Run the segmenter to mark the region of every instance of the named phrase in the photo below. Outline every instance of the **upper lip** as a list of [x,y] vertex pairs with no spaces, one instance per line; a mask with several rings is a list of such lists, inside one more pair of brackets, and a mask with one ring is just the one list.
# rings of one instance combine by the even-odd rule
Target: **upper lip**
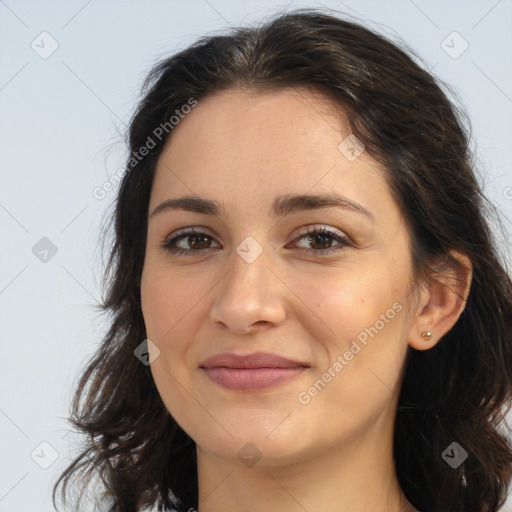
[[220,353],[208,358],[200,364],[200,368],[213,368],[217,367],[240,368],[280,368],[303,367],[310,366],[305,363],[289,359],[285,357],[276,354],[265,352],[255,352],[255,353],[244,355],[239,355],[232,353]]

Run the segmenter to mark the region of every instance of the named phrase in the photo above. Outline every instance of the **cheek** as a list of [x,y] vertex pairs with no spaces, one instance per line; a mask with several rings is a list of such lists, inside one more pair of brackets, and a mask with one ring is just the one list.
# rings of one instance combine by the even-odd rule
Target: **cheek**
[[141,283],[141,302],[147,337],[157,346],[160,351],[159,356],[152,362],[150,369],[159,394],[167,409],[179,423],[186,414],[187,408],[190,404],[190,392],[196,393],[191,389],[190,374],[194,369],[187,364],[187,357],[195,331],[198,327],[198,322],[194,320],[201,306],[201,292],[193,286],[194,280],[177,279],[168,268],[154,266],[146,268],[143,273]]
[[[399,377],[399,371],[407,349],[408,316],[405,305],[407,287],[405,271],[401,275],[392,269],[382,266],[377,269],[367,268],[364,273],[334,272],[330,279],[297,281],[297,295],[304,298],[306,306],[301,321],[327,356],[318,360],[319,365],[316,377],[337,383],[329,386],[335,394],[328,400],[341,401],[350,400],[355,407],[362,393],[369,397],[376,392],[383,399],[381,391],[389,395],[386,385],[392,389]],[[331,375],[325,373],[330,367]],[[337,360],[339,365],[332,368]],[[332,372],[337,376],[332,378]]]
[[333,345],[339,346],[340,350],[366,328],[374,325],[386,311],[390,310],[388,317],[394,318],[396,311],[392,308],[395,302],[400,302],[403,295],[402,284],[399,276],[394,275],[386,267],[376,268],[365,267],[364,271],[355,272],[350,269],[332,269],[329,274],[295,278],[293,286],[294,293],[302,303],[302,308],[311,322],[309,329],[321,339],[328,341],[339,341]]
[[143,315],[148,336],[161,344],[166,345],[172,337],[174,333],[187,324],[187,319],[193,316],[200,306],[201,299],[204,298],[208,288],[200,286],[197,279],[178,278],[169,269],[154,267],[143,271],[141,283],[141,299]]
[[150,266],[144,269],[141,282],[141,296],[142,310],[148,339],[155,343],[160,351],[159,357],[151,364],[151,370],[158,389],[168,408],[173,411],[178,403],[185,403],[190,399],[184,389],[192,390],[191,376],[197,371],[197,361],[200,356],[197,352],[198,348],[194,342],[198,337],[197,331],[206,323],[208,305],[214,288],[215,281],[210,282],[207,278],[200,279],[193,267],[180,269],[179,273],[168,266],[162,264]]

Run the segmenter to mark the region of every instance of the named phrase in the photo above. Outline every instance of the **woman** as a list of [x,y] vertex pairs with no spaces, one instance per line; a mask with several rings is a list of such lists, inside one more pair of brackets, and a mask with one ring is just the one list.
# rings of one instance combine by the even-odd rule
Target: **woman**
[[228,35],[205,38],[153,68],[129,131],[130,152],[115,211],[115,238],[106,275],[108,287],[103,307],[113,315],[109,332],[81,379],[72,410],[72,423],[90,438],[89,444],[54,486],[83,474],[101,476],[110,511],[135,511],[157,505],[159,509],[217,511],[497,511],[504,502],[512,471],[512,451],[501,428],[512,394],[512,283],[494,242],[486,216],[491,209],[475,178],[467,130],[435,79],[393,43],[358,24],[310,9],[281,15],[260,27],[239,29]]

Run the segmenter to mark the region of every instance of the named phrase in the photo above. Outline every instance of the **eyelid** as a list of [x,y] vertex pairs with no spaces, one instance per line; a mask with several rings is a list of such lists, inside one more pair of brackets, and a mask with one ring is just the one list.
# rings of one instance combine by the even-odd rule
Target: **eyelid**
[[316,223],[312,224],[309,224],[298,229],[302,230],[305,229],[305,231],[300,231],[298,234],[299,237],[309,234],[314,234],[319,231],[323,231],[327,234],[341,238],[346,239],[348,242],[353,243],[350,237],[343,231],[339,229],[332,226],[325,224]]
[[[298,233],[294,233],[293,237],[300,236],[307,234],[311,234],[320,229],[346,239],[352,243],[353,243],[352,239],[343,231],[326,224],[316,223],[305,225],[297,229],[305,231],[299,231]],[[207,234],[213,238],[215,237],[212,230],[206,226],[198,225],[194,226],[181,228],[171,233],[164,238],[167,240],[174,238],[183,234]],[[194,231],[197,229],[202,231]]]
[[214,236],[211,229],[205,226],[199,225],[189,227],[181,228],[173,232],[165,238],[167,240],[185,234],[207,234],[213,238]]

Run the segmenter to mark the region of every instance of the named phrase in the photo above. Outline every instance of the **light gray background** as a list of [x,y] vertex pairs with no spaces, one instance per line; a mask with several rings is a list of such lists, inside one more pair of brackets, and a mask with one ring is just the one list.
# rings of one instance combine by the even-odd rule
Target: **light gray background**
[[[266,17],[281,8],[328,6],[365,20],[368,25],[393,37],[400,37],[432,67],[436,75],[454,87],[471,120],[474,139],[487,193],[510,220],[512,216],[512,152],[510,122],[512,115],[512,73],[510,51],[512,47],[512,0],[458,1],[395,0],[390,2],[357,0],[317,3],[297,2],[216,0],[162,1],[59,1],[47,2],[0,0],[0,149],[2,184],[0,191],[0,305],[2,341],[0,405],[0,512],[51,511],[50,490],[58,474],[67,464],[78,445],[67,424],[68,408],[79,372],[96,347],[106,329],[106,322],[91,307],[100,297],[102,263],[98,247],[100,225],[116,193],[109,191],[101,201],[92,196],[94,188],[102,186],[123,164],[126,154],[121,137],[135,106],[141,82],[156,59],[186,46],[204,34]],[[31,250],[41,238],[48,237],[58,250],[41,261]],[[463,48],[463,37],[469,46],[465,52],[454,58]],[[59,44],[55,52],[47,57],[52,44]]]

